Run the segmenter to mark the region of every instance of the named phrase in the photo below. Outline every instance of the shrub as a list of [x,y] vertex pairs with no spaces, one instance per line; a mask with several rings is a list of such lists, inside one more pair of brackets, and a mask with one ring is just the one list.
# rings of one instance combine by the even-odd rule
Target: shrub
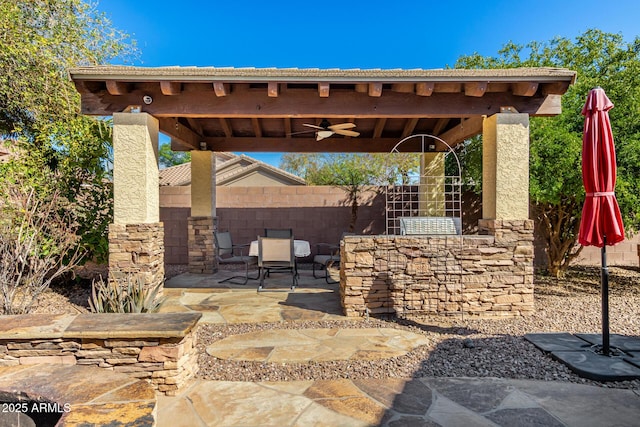
[[76,234],[77,224],[73,221],[71,213],[73,206],[56,191],[49,194],[36,194],[35,189],[15,183],[7,183],[0,200],[0,314],[24,314],[30,312],[38,298],[51,284],[56,279],[71,271],[78,264],[82,255],[77,245],[78,238]]
[[148,313],[157,312],[164,301],[164,298],[156,298],[161,286],[149,287],[145,287],[144,279],[140,276],[127,275],[124,279],[105,282],[102,278],[92,283],[92,294],[89,300],[89,305],[92,312],[97,313]]

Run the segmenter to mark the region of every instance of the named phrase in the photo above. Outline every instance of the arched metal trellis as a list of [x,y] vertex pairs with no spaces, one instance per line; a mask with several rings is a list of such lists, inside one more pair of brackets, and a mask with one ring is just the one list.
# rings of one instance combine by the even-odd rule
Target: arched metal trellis
[[463,248],[462,227],[462,183],[460,162],[455,152],[447,142],[433,135],[419,134],[404,138],[393,148],[392,153],[411,151],[422,153],[420,173],[410,177],[409,182],[388,186],[386,193],[386,231],[390,238],[395,235],[403,234],[401,222],[406,223],[408,218],[420,221],[425,220],[431,223],[455,223],[457,231],[453,233],[440,234],[437,230],[433,233],[417,231],[413,234],[432,234],[426,238],[413,240],[416,247],[409,251],[404,248],[405,253],[395,250],[387,253],[387,265],[394,271],[389,271],[389,289],[402,293],[403,307],[394,307],[395,315],[403,317],[411,317],[434,314],[454,314],[463,315],[464,301],[460,257]]

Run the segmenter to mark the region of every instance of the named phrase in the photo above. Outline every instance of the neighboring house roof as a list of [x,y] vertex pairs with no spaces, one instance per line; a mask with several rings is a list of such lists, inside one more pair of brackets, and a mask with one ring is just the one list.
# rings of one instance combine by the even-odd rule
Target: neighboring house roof
[[[216,184],[220,186],[237,186],[306,185],[306,181],[298,176],[289,173],[281,169],[244,155],[237,155],[226,152],[216,153]],[[185,186],[191,184],[191,163],[185,163],[179,165],[160,170],[159,177],[161,186]]]

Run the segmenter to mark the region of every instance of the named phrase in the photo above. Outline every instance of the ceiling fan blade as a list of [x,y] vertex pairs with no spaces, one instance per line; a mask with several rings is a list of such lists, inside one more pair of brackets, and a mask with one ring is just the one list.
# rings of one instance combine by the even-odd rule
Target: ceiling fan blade
[[357,126],[353,123],[340,123],[342,124],[338,124],[329,126],[329,129],[334,130],[339,130],[350,129],[355,127]]
[[341,130],[337,129],[336,131],[335,129],[335,133],[340,135],[356,137],[360,135],[360,133],[355,131],[345,130]]
[[303,126],[304,126],[320,130],[324,131],[326,128],[319,126],[311,124],[308,124],[304,123]]
[[290,136],[302,134],[306,134],[315,132],[317,131],[312,130],[309,130],[305,131],[295,132],[287,134],[287,136]]
[[316,141],[320,141],[321,140],[329,137],[333,135],[334,133],[333,131],[327,130],[321,130],[316,133]]

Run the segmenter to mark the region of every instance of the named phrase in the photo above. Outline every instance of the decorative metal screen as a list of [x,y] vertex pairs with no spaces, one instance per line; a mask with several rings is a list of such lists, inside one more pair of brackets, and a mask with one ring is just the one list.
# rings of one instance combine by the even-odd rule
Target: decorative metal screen
[[436,314],[453,314],[464,315],[461,257],[463,247],[462,228],[462,184],[460,163],[454,151],[445,141],[430,135],[414,135],[399,142],[392,152],[410,151],[422,153],[420,173],[412,177],[408,184],[388,186],[386,193],[386,232],[390,239],[395,235],[408,235],[425,236],[424,240],[415,238],[410,251],[393,249],[391,245],[382,245],[378,250],[381,256],[387,258],[387,284],[393,300],[397,302],[391,309],[398,317],[409,317]]
[[[415,145],[417,141],[422,154],[431,153],[432,157],[432,165],[421,167],[420,173],[410,177],[410,182],[405,184],[388,186],[386,190],[386,234],[391,235],[402,234],[400,218],[417,217],[449,217],[458,218],[457,223],[462,225],[462,184],[460,164],[455,153],[445,141],[430,135],[415,135],[404,139],[395,146],[392,153],[398,153],[404,143]],[[439,147],[444,147],[445,151],[438,152],[428,151],[430,147],[437,146],[431,141],[439,141]],[[455,174],[445,174],[446,169],[456,169]],[[454,166],[446,168],[447,163]],[[426,232],[422,234],[434,234]]]

